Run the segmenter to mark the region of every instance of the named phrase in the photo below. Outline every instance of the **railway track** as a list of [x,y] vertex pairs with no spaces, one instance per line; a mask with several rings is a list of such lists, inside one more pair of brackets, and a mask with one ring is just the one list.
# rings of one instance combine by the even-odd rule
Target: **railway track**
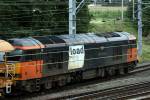
[[150,93],[150,82],[142,82],[144,83],[130,84],[132,85],[122,86],[118,87],[104,90],[100,91],[96,91],[84,94],[81,94],[77,96],[71,96],[60,98],[58,99],[65,99],[80,100],[88,100],[92,99],[96,100],[94,99],[101,100],[110,100],[108,99],[115,100],[125,100],[131,98],[136,97],[140,95],[145,95],[149,93]]
[[[74,88],[78,87],[78,88],[83,86],[91,84],[95,84],[96,81],[94,81],[91,83],[92,82],[85,84],[87,83],[83,83],[81,86],[80,84],[68,86],[67,88],[62,88],[61,90],[63,91],[54,91],[54,93],[59,94],[59,92],[60,92],[65,95],[54,96],[50,96],[53,91],[44,93],[43,94],[39,93],[26,96],[20,98],[26,100],[26,99],[31,100],[37,100],[57,99],[57,100],[62,99],[71,99],[75,100],[84,99],[92,99],[92,98],[104,100],[109,98],[120,99],[120,100],[125,99],[131,97],[136,97],[138,95],[146,93],[144,94],[146,94],[150,93],[150,81],[146,81],[138,83],[127,85],[120,86],[112,88],[104,89],[103,90],[91,91],[81,93],[71,94],[65,94],[65,91],[73,90]],[[124,77],[132,75],[143,71],[150,70],[150,63],[146,63],[148,64],[142,64],[135,68],[135,70],[134,70],[127,75],[121,76],[121,78]],[[107,81],[112,81],[109,79],[107,79],[100,82]],[[116,77],[112,79],[114,80],[119,78],[117,77]],[[97,83],[99,82],[101,81],[97,81]],[[64,91],[64,93],[61,92]],[[13,99],[16,100],[16,98]],[[93,87],[88,87],[91,88]],[[120,76],[119,77],[120,79]],[[18,100],[18,97],[17,98]]]
[[136,67],[135,68],[134,70],[130,72],[132,74],[143,71],[150,69],[150,63],[143,63],[145,64],[140,64]]
[[[117,100],[123,100],[136,97],[141,95],[145,95],[150,94],[150,81],[145,82],[137,83],[134,84],[121,86],[107,89],[103,90],[88,92],[82,94],[70,95],[62,97],[56,98],[51,98],[54,99],[58,99],[56,100],[61,99],[61,100],[64,99],[79,100],[97,99],[98,100],[107,100],[112,99],[110,100],[114,99],[113,100],[119,99]],[[130,75],[144,71],[149,70],[150,68],[150,64],[143,64],[145,65],[141,65],[135,68],[136,69],[132,71],[128,74]]]

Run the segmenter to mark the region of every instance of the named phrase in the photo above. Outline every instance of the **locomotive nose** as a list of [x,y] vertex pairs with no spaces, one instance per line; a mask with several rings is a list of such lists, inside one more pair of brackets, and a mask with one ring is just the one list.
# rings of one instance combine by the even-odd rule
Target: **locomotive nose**
[[14,50],[14,48],[11,44],[6,41],[2,40],[0,40],[0,95],[2,95],[4,91],[3,92],[4,88],[6,89],[5,93],[10,93],[11,91],[11,86],[13,82],[13,76],[11,77],[8,76],[13,73],[11,72],[13,71],[15,71],[11,69],[15,67],[11,64],[7,64],[7,61],[6,56],[3,56],[8,52],[10,52]]
[[11,44],[6,41],[2,40],[0,40],[0,52],[9,52],[14,50],[14,48]]

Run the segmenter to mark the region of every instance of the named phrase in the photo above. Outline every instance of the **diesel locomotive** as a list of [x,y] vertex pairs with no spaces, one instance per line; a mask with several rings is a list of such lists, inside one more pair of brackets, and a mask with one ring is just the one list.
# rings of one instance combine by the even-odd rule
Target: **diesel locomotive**
[[96,34],[92,33],[71,35],[60,35],[38,36],[23,38],[14,38],[7,41],[1,40],[0,49],[0,89],[1,93],[9,94],[16,90],[31,92],[39,91],[42,89],[50,89],[53,87],[66,85],[68,83],[72,82],[76,82],[97,77],[102,78],[106,76],[110,77],[117,74],[123,74],[127,73],[135,67],[138,61],[137,56],[137,50],[136,37],[126,32],[113,32],[109,33]]

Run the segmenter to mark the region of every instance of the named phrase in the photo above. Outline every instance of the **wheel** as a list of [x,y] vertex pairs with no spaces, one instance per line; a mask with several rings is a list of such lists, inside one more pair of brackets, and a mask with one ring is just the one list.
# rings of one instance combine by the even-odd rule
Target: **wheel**
[[115,74],[115,70],[112,68],[111,67],[108,71],[109,76],[114,76]]
[[127,68],[124,68],[124,72],[125,74],[129,73],[129,68],[125,67]]
[[46,81],[44,85],[44,88],[47,89],[47,90],[52,88],[52,84],[51,81]]
[[105,69],[101,69],[101,76],[102,78],[105,77]]
[[59,86],[63,86],[66,85],[66,81],[67,80],[63,79],[59,81]]
[[115,69],[115,76],[119,75],[120,73],[119,69]]
[[120,68],[119,70],[119,74],[122,75],[126,74],[124,72],[124,68]]

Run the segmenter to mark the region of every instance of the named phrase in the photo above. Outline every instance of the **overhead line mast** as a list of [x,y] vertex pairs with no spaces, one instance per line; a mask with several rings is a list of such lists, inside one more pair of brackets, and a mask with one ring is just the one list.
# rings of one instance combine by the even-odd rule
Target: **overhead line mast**
[[84,5],[86,0],[82,0],[77,7],[76,4],[77,3],[76,0],[69,0],[69,35],[75,35],[76,33],[76,16],[77,14]]
[[142,0],[138,0],[138,53],[140,57],[142,54]]

